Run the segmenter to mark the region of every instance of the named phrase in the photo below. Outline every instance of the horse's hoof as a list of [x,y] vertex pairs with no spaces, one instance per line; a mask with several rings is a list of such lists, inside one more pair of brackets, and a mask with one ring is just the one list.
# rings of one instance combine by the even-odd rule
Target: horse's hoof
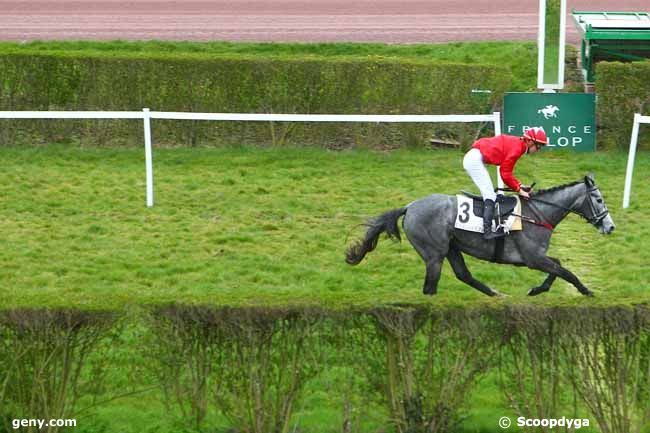
[[580,292],[585,296],[590,297],[594,297],[594,293],[592,291],[586,290],[588,291]]
[[426,295],[432,296],[436,294],[437,292],[435,289],[429,288],[425,286],[423,289],[423,294]]
[[493,291],[493,292],[490,296],[503,299],[510,297],[511,296],[497,291]]
[[535,287],[529,290],[528,295],[529,296],[535,296],[547,291],[549,290],[544,288],[540,286],[539,287]]

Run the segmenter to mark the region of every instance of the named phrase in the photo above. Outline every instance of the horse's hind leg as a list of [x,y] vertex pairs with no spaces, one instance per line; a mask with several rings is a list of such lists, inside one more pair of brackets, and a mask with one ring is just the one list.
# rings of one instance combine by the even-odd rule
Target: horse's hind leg
[[422,201],[416,202],[408,208],[403,221],[404,231],[408,239],[425,263],[426,267],[426,274],[423,287],[423,294],[432,295],[436,293],[442,270],[442,264],[448,252],[450,237],[453,226],[453,220],[448,216],[454,209],[449,199],[443,199],[440,203],[432,199],[428,202]]
[[449,250],[447,258],[457,278],[463,282],[489,296],[496,296],[500,294],[496,291],[495,291],[473,277],[466,265],[461,252],[457,248],[452,245]]
[[[540,286],[530,289],[528,293],[529,296],[535,296],[539,294],[543,293],[549,290],[551,286],[557,277],[557,275],[553,274],[548,274],[548,275],[544,282]],[[547,257],[552,260],[556,263],[561,266],[561,263],[559,259]]]
[[429,295],[433,295],[437,293],[437,286],[440,279],[442,267],[442,263],[445,257],[435,256],[430,258],[426,262],[426,272],[425,279],[423,287],[423,294]]
[[[423,293],[429,295],[437,294],[437,288],[440,278],[442,269],[442,265],[444,258],[447,252],[445,243],[435,244],[428,239],[416,236],[406,231],[406,235],[413,246],[425,263],[426,267],[426,273],[423,288]],[[426,230],[421,230],[420,233],[426,233]]]

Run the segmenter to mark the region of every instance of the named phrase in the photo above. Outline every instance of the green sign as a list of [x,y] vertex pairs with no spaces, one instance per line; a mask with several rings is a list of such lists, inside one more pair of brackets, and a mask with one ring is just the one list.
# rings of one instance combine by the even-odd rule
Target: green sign
[[576,151],[596,151],[595,95],[583,93],[507,93],[504,99],[504,124],[503,133],[510,135],[522,135],[526,129],[537,126],[543,128],[549,139],[548,149],[572,149]]

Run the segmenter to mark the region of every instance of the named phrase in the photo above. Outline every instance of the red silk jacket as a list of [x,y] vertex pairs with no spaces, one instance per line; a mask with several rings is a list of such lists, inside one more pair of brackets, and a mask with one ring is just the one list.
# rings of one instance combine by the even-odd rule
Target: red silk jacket
[[483,157],[484,163],[500,166],[500,175],[506,185],[515,191],[519,191],[521,184],[513,173],[514,167],[519,158],[526,152],[527,147],[524,141],[521,137],[506,135],[499,135],[495,137],[483,138],[476,141],[471,147],[479,149]]

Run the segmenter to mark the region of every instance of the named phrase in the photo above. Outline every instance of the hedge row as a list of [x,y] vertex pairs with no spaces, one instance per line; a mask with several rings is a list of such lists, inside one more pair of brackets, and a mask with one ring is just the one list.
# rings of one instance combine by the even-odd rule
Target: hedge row
[[[159,397],[167,404],[165,418],[175,420],[176,431],[215,431],[214,416],[219,413],[232,430],[243,433],[286,433],[292,431],[323,431],[323,425],[310,429],[308,416],[294,417],[302,406],[309,383],[327,371],[339,371],[335,383],[319,385],[341,411],[339,424],[344,432],[360,431],[370,414],[364,409],[384,406],[387,428],[398,433],[444,433],[457,431],[480,379],[490,374],[516,414],[530,419],[559,419],[565,416],[608,433],[646,432],[650,424],[650,310],[647,306],[549,308],[523,305],[500,308],[456,309],[431,306],[387,306],[347,311],[336,311],[297,307],[275,308],[256,307],[242,308],[172,305],[150,310],[143,323],[130,326],[115,313],[68,310],[24,310],[0,311],[0,429],[12,430],[12,420],[24,418],[75,418],[110,400],[109,394],[134,395],[156,386]],[[62,430],[52,425],[42,432],[57,433]],[[87,431],[98,429],[86,418]],[[541,428],[529,431],[550,432],[554,429]],[[21,431],[37,433],[37,427]]]
[[[271,113],[402,114],[473,114],[491,112],[501,100],[511,81],[511,74],[506,67],[447,64],[413,60],[389,60],[376,57],[356,58],[297,58],[293,60],[244,56],[217,56],[205,54],[174,54],[51,52],[5,49],[0,55],[0,110],[140,110],[144,107],[160,111]],[[324,145],[337,147],[403,145],[423,141],[431,133],[432,125],[305,124],[232,122],[156,121],[153,126],[155,144],[181,145],[274,144]],[[142,125],[137,121],[100,121],[6,120],[1,122],[0,143],[47,142],[76,138],[87,144],[142,144]],[[491,98],[471,93],[472,89],[491,89]]]
[[[650,115],[650,66],[650,61],[628,63],[614,62],[601,62],[597,64],[596,71],[597,78],[595,84],[598,97],[597,112],[600,136],[599,140],[604,146],[627,149],[630,141],[634,113],[641,113],[645,115]],[[650,148],[650,129],[646,127],[640,130],[639,148]]]

